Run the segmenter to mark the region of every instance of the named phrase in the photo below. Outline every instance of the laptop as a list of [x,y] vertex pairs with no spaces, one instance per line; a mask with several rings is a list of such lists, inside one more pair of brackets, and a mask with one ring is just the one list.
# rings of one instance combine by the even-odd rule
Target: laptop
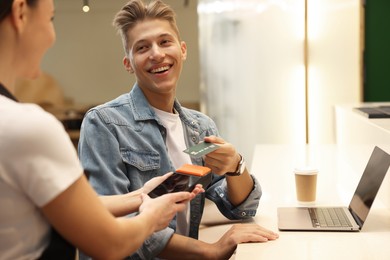
[[362,228],[381,185],[390,165],[390,155],[376,146],[373,151],[354,194],[348,207],[280,207],[277,209],[278,219],[278,226],[279,230],[302,231],[360,231]]
[[370,119],[372,118],[376,119],[383,118],[390,118],[390,106],[377,106],[373,107],[358,107],[354,108],[354,110]]

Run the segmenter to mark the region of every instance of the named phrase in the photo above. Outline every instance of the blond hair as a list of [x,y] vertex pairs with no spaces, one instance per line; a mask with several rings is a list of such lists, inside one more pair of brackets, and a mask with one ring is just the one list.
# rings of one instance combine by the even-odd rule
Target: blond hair
[[131,0],[116,14],[113,21],[113,25],[121,36],[123,45],[126,55],[129,55],[128,37],[128,33],[137,23],[142,21],[154,19],[158,19],[168,21],[171,26],[177,35],[178,38],[180,39],[179,31],[176,22],[176,17],[175,13],[171,7],[160,0],[152,0],[149,4],[145,4],[142,0]]

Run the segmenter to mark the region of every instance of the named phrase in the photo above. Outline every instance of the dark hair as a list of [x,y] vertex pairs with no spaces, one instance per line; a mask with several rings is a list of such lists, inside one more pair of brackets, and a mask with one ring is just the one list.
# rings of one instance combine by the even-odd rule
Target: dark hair
[[[14,0],[0,0],[0,22],[6,17],[10,14],[12,6]],[[35,6],[38,1],[39,0],[26,0],[27,3],[30,7]]]

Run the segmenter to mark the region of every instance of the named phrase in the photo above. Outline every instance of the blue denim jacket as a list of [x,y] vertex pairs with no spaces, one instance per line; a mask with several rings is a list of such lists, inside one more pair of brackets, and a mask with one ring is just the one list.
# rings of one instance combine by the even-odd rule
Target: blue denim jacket
[[[78,149],[80,159],[84,168],[89,175],[89,181],[99,195],[123,194],[141,188],[143,184],[152,178],[175,170],[170,159],[165,145],[166,131],[148,102],[139,86],[136,84],[131,91],[107,103],[91,109],[86,115],[82,124]],[[203,211],[205,196],[215,203],[223,215],[230,219],[243,219],[255,216],[261,194],[259,182],[252,176],[255,183],[254,188],[246,200],[240,205],[235,207],[227,200],[227,185],[224,177],[213,174],[213,181],[204,194],[198,196],[190,202],[190,229],[189,236],[197,239],[199,226]],[[187,147],[197,144],[207,136],[219,134],[214,122],[208,117],[200,112],[182,107],[176,99],[174,106],[178,112],[183,123]],[[165,247],[174,232],[175,221],[174,219],[169,227],[152,235],[136,253],[128,259],[151,259],[160,253]],[[192,164],[203,165],[203,158],[192,158]]]

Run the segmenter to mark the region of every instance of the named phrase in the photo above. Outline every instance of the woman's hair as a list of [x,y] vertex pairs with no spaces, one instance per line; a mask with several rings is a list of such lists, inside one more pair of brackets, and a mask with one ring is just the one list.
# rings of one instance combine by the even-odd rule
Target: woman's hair
[[121,36],[123,45],[126,55],[128,55],[128,31],[134,27],[138,22],[146,20],[157,19],[168,21],[173,29],[176,33],[178,38],[180,39],[179,31],[177,27],[176,22],[175,14],[172,8],[160,0],[156,0],[152,1],[148,4],[146,4],[141,0],[130,0],[115,16],[113,22],[114,26]]
[[[0,22],[6,17],[10,14],[12,6],[14,0],[0,0]],[[31,6],[35,6],[38,1],[39,0],[26,0],[27,4],[31,7]]]

